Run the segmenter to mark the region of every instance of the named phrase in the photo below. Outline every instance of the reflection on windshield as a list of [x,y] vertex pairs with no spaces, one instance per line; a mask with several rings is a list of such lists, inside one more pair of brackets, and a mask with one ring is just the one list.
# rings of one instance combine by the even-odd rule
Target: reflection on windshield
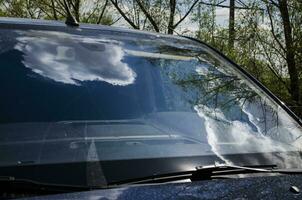
[[[296,151],[301,148],[302,144],[295,141],[300,137],[301,133],[296,123],[291,121],[287,114],[277,105],[272,103],[268,98],[238,75],[233,72],[213,59],[212,63],[207,63],[200,59],[195,70],[196,74],[185,76],[174,73],[174,81],[184,89],[191,92],[191,102],[199,116],[203,119],[207,135],[208,143],[211,147],[213,152],[227,164],[232,162],[223,156],[236,152],[246,153],[267,152],[277,152]],[[301,158],[297,152],[294,160],[288,159],[285,163],[287,167],[293,167],[301,164]],[[283,163],[285,159],[280,160],[275,162]]]
[[[6,37],[5,42],[0,41],[0,61],[1,65],[0,86],[3,95],[0,100],[0,166],[22,166],[28,163],[35,165],[82,163],[89,163],[84,169],[84,176],[89,185],[106,182],[112,176],[118,179],[152,175],[167,170],[191,170],[198,165],[208,165],[214,162],[223,162],[243,165],[272,164],[279,164],[284,167],[301,167],[302,163],[300,152],[302,146],[301,127],[279,106],[247,79],[230,64],[204,46],[179,38],[155,38],[133,35],[108,35],[108,32],[99,33],[74,29],[74,34],[50,31],[20,31],[6,30],[0,33],[0,37]],[[148,160],[156,165],[148,166],[141,164]],[[168,159],[174,160],[177,164],[170,163]]]
[[24,54],[24,58],[23,62],[25,66],[31,69],[35,72],[45,77],[50,78],[58,82],[78,85],[80,81],[93,81],[95,80],[104,81],[111,84],[123,86],[131,84],[135,81],[136,74],[127,64],[123,62],[124,52],[121,47],[113,44],[105,44],[104,41],[96,39],[92,40],[83,36],[69,34],[65,33],[53,32],[29,31],[23,33],[21,31],[22,36],[15,38],[19,42],[15,45],[15,49],[22,51]]

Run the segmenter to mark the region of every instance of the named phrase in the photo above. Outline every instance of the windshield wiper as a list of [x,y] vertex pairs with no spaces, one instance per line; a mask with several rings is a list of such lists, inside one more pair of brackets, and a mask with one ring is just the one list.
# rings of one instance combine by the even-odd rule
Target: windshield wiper
[[277,165],[265,165],[245,166],[241,166],[229,164],[213,164],[215,165],[202,166],[196,167],[196,171],[192,174],[192,176],[191,180],[206,180],[221,176],[230,175],[246,174],[251,173],[269,173],[290,174],[302,174],[302,169],[286,169],[277,168]]
[[154,183],[160,183],[181,180],[190,179],[191,181],[204,180],[209,180],[219,178],[228,178],[226,177],[218,177],[221,176],[232,175],[258,173],[268,173],[291,174],[302,174],[302,169],[283,169],[277,168],[277,165],[262,165],[246,166],[242,166],[227,164],[212,164],[214,165],[201,166],[197,166],[194,170],[177,172],[175,173],[167,173],[155,175],[134,179],[128,180],[124,180],[119,182],[115,182],[109,183],[109,186],[116,186],[133,184]]
[[92,188],[87,186],[83,186],[79,185],[80,186],[74,185],[58,184],[46,183],[28,179],[16,178],[12,176],[0,176],[0,182],[1,188],[0,190],[12,189],[16,191],[23,190],[28,191],[26,192],[30,193],[34,191],[36,192],[49,193],[71,192],[82,191],[86,191],[94,189],[100,189],[98,188]]
[[134,184],[153,183],[160,183],[173,181],[180,180],[190,179],[191,181],[204,180],[209,180],[219,178],[219,176],[234,175],[250,173],[268,173],[291,174],[302,174],[302,169],[283,169],[277,168],[276,169],[277,165],[265,165],[245,166],[241,166],[226,164],[216,164],[212,165],[202,166],[198,166],[193,170],[176,172],[174,173],[166,173],[160,174],[134,179],[125,180],[117,182],[110,182],[106,185],[98,187],[75,185],[54,184],[50,183],[44,183],[28,179],[20,179],[10,176],[0,176],[0,185],[5,187],[1,189],[9,188],[24,189],[29,193],[32,191],[47,193],[73,192],[80,191],[87,191],[97,189],[107,189],[113,187],[124,185]]

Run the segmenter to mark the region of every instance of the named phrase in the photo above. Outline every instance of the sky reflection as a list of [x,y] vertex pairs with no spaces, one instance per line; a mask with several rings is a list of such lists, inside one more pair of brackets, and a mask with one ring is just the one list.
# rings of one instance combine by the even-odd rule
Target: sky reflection
[[24,53],[23,58],[23,64],[34,72],[58,82],[77,85],[81,85],[80,81],[103,81],[113,85],[125,86],[134,83],[137,74],[125,63],[122,61],[124,57],[124,52],[121,47],[105,41],[101,39],[88,38],[80,35],[74,35],[66,33],[37,31],[28,31],[20,34],[21,36],[16,38],[18,42],[14,48]]

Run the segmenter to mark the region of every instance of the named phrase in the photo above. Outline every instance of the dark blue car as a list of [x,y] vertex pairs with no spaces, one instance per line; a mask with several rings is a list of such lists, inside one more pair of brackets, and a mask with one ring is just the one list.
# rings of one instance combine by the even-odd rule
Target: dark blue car
[[241,68],[212,48],[205,44],[189,38],[103,26],[82,24],[78,27],[68,26],[61,22],[1,18],[0,24],[0,198],[59,199],[201,199],[266,198],[270,199],[289,198],[302,198],[298,191],[302,184],[302,161],[301,157],[302,143],[301,121],[280,101],[250,75]]

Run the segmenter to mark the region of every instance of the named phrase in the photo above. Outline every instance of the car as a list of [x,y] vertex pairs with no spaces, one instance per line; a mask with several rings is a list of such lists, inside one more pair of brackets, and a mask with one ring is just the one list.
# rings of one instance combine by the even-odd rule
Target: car
[[189,37],[161,34],[108,26],[83,24],[76,26],[57,21],[37,20],[9,18],[0,18],[0,25],[0,171],[1,199],[18,198],[46,200],[53,199],[200,199],[265,198],[269,199],[292,198],[301,198],[302,177],[301,173],[302,121],[282,102],[245,70],[205,43]]

